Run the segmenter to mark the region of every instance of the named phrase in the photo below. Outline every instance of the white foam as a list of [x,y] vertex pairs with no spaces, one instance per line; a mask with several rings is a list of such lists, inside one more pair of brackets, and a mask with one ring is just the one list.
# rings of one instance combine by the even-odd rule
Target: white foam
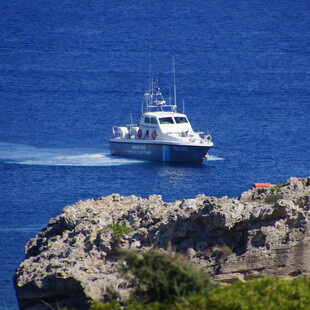
[[71,156],[63,156],[55,157],[40,159],[32,159],[20,162],[20,164],[31,165],[38,165],[61,166],[112,166],[123,165],[142,162],[142,161],[127,159],[112,157],[108,155],[97,153],[99,154],[87,154]]
[[[136,164],[146,162],[141,160],[123,158],[111,156],[109,150],[106,149],[101,152],[97,150],[69,149],[47,148],[39,148],[26,145],[9,143],[0,143],[0,160],[3,160],[8,163],[28,165],[62,166],[114,166]],[[208,155],[208,161],[219,161],[225,159],[214,155]]]
[[112,166],[133,164],[137,163],[141,163],[144,161],[138,160],[121,158],[109,156],[109,151],[99,152],[92,150],[65,149],[49,148],[37,148],[25,145],[18,144],[2,143],[0,141],[0,158],[6,162],[11,163],[29,165],[63,166]]
[[219,157],[215,155],[208,155],[207,160],[208,161],[213,161],[226,160],[223,158]]

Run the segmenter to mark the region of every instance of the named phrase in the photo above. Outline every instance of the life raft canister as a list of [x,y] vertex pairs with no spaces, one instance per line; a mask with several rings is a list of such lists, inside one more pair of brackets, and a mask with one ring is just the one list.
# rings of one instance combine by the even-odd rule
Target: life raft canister
[[271,185],[270,183],[253,183],[252,185],[252,189],[261,188],[267,187]]
[[157,136],[157,134],[155,130],[152,132],[152,136],[153,140],[155,140]]
[[138,132],[138,137],[141,138],[142,136],[142,130],[140,128]]

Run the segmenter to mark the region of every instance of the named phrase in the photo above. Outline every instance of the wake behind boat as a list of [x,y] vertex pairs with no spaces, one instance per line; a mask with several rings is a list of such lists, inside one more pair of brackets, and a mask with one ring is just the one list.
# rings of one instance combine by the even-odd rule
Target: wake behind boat
[[157,82],[152,80],[150,84],[149,90],[145,92],[145,107],[143,110],[140,121],[138,125],[132,124],[123,127],[113,126],[113,136],[110,140],[111,155],[132,158],[155,161],[183,163],[201,163],[207,159],[207,154],[213,145],[210,134],[205,134],[202,132],[194,132],[188,119],[184,113],[177,113],[175,85],[174,88],[174,102],[167,103],[163,97]]

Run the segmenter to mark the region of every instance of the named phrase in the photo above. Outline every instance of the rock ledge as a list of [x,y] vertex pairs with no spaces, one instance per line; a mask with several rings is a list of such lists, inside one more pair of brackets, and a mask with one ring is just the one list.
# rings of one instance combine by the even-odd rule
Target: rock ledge
[[[250,190],[234,199],[209,197],[200,194],[194,199],[186,199],[169,203],[162,202],[161,196],[153,195],[146,199],[133,196],[125,197],[115,194],[96,200],[81,201],[71,206],[65,207],[62,214],[50,220],[47,227],[27,244],[25,248],[26,257],[16,272],[14,282],[20,309],[42,309],[42,299],[55,308],[64,306],[85,309],[91,301],[115,297],[126,299],[130,295],[126,280],[118,273],[117,248],[148,249],[155,247],[165,249],[171,245],[175,251],[183,253],[192,261],[204,269],[214,280],[228,283],[238,280],[246,280],[262,276],[283,276],[292,277],[302,274],[310,275],[310,212],[310,177],[306,178],[290,178],[284,186]],[[130,227],[133,231],[119,240],[114,239],[112,230],[105,227],[114,223]]]

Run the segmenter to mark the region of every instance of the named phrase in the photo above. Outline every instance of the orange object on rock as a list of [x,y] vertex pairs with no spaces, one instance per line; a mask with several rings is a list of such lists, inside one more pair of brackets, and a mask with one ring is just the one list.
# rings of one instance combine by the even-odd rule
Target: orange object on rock
[[270,183],[253,183],[252,185],[252,189],[261,188],[267,187],[271,185]]

